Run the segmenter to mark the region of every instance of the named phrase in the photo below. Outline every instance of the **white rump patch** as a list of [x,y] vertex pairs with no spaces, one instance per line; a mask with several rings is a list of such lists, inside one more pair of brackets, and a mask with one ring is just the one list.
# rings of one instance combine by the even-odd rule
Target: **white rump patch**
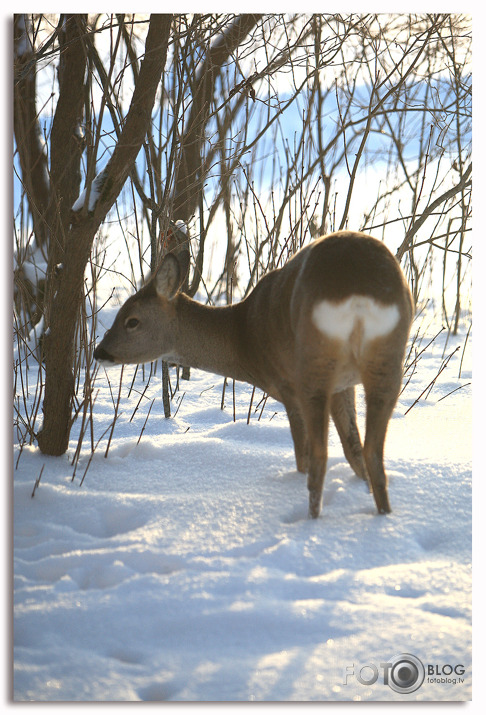
[[387,335],[397,326],[400,316],[397,304],[385,305],[378,302],[372,298],[365,296],[354,295],[338,304],[325,300],[316,304],[313,311],[313,321],[317,328],[327,336],[345,341],[349,339],[358,321],[363,325],[363,338],[365,342]]

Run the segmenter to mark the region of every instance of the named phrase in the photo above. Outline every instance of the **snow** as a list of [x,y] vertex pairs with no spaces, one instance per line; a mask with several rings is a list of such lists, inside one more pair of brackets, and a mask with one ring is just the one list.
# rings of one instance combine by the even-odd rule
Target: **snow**
[[[322,515],[318,520],[308,520],[306,477],[296,472],[290,432],[283,407],[272,400],[260,405],[261,392],[255,395],[250,422],[246,424],[252,388],[236,383],[234,422],[231,383],[227,386],[225,410],[220,410],[222,379],[193,369],[190,382],[182,381],[172,405],[175,416],[165,420],[160,397],[160,373],[153,377],[141,402],[141,368],[130,393],[133,368],[125,368],[118,418],[106,458],[108,433],[100,442],[90,463],[90,449],[85,445],[73,479],[77,432],[74,428],[69,453],[61,458],[46,457],[33,445],[14,452],[14,698],[18,701],[458,701],[471,699],[471,336],[446,337],[445,330],[421,355],[391,420],[386,451],[392,514],[377,515],[371,495],[347,465],[333,427]],[[412,694],[396,693],[384,680],[382,664],[408,652],[421,660],[426,670],[424,684]],[[98,372],[94,410],[95,444],[113,420],[120,368]],[[361,426],[364,412],[361,392],[357,401]],[[409,410],[430,382],[432,388]],[[437,378],[440,366],[459,347]]]
[[[88,206],[88,212],[94,212],[102,187],[106,177],[106,167],[97,175],[96,175],[92,182],[90,190]],[[82,210],[86,201],[86,193],[87,189],[84,189],[73,204],[72,211],[75,213]],[[77,128],[78,133],[83,131],[81,127]]]
[[31,282],[33,286],[38,285],[41,280],[45,280],[47,273],[47,262],[44,257],[42,251],[39,247],[35,247],[29,246],[20,262],[17,255],[14,258],[14,263],[13,267],[14,271],[21,268],[26,279]]

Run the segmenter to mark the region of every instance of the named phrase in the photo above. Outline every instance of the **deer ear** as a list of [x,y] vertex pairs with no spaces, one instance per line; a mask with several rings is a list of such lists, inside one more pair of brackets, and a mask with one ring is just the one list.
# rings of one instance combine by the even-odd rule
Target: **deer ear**
[[189,251],[184,251],[179,254],[169,253],[164,258],[154,277],[154,283],[158,295],[167,299],[173,298],[180,288],[186,276],[189,266]]

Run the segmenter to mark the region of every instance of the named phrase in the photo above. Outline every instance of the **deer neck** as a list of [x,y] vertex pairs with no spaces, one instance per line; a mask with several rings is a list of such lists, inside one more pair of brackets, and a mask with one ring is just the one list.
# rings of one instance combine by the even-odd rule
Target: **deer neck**
[[252,382],[251,369],[246,357],[244,332],[245,326],[243,304],[236,304],[232,306],[214,307],[201,304],[182,294],[178,294],[176,309],[178,319],[176,333],[176,350],[178,363],[247,382]]

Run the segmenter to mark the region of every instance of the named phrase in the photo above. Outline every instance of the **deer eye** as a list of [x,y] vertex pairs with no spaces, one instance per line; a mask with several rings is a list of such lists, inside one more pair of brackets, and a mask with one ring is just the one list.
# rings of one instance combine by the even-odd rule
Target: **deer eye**
[[125,326],[128,330],[132,330],[134,329],[138,326],[139,322],[140,321],[136,318],[130,318],[125,322]]

